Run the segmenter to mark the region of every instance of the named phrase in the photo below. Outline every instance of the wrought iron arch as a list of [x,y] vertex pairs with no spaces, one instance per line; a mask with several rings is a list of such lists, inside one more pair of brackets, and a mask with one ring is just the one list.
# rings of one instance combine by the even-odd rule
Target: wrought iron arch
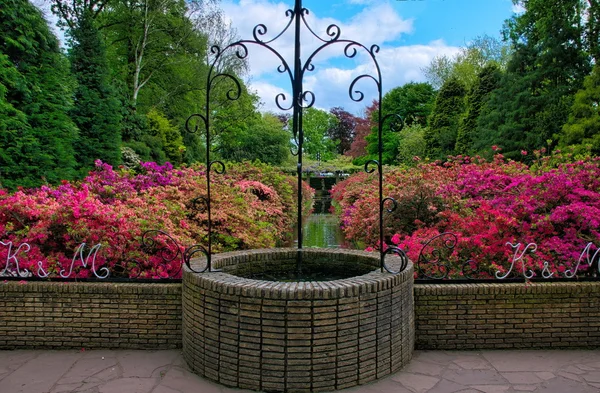
[[[366,94],[356,86],[363,80],[372,80],[377,88],[377,99],[381,103],[382,97],[382,82],[381,71],[376,56],[380,49],[376,44],[368,48],[355,40],[341,39],[341,28],[333,23],[326,28],[326,38],[319,36],[310,25],[306,18],[310,11],[302,6],[302,0],[295,0],[294,8],[286,11],[285,15],[288,19],[286,26],[272,38],[267,39],[268,27],[264,24],[258,24],[253,28],[252,39],[239,40],[222,48],[216,45],[211,47],[211,52],[214,56],[207,77],[206,104],[204,112],[191,115],[186,123],[187,132],[198,132],[199,127],[191,127],[192,121],[197,118],[204,131],[207,149],[206,160],[207,195],[197,198],[208,215],[208,235],[206,247],[197,245],[189,248],[184,254],[185,264],[191,269],[190,258],[199,252],[206,256],[207,263],[202,272],[214,271],[212,264],[212,225],[211,170],[214,165],[219,165],[220,169],[215,173],[223,173],[225,166],[221,161],[211,161],[210,147],[211,139],[210,100],[214,82],[220,78],[228,79],[234,83],[234,87],[227,92],[227,99],[236,101],[242,93],[241,85],[234,75],[226,72],[219,72],[216,67],[223,54],[233,50],[238,59],[246,59],[249,54],[248,49],[249,45],[262,47],[274,55],[281,64],[276,68],[278,72],[288,76],[292,89],[291,104],[283,105],[289,99],[282,92],[275,97],[275,104],[282,111],[292,111],[292,133],[297,149],[291,153],[297,157],[297,174],[298,190],[297,199],[298,213],[297,220],[298,242],[297,269],[301,271],[302,263],[303,234],[302,227],[302,180],[304,135],[302,126],[303,110],[313,106],[316,98],[314,92],[303,89],[303,80],[306,73],[316,70],[313,61],[324,49],[334,45],[344,45],[343,52],[348,59],[354,58],[361,50],[371,58],[375,69],[375,74],[362,74],[353,79],[348,90],[349,98],[356,102],[361,102]],[[377,159],[368,161],[365,165],[365,171],[369,173],[378,172],[379,248],[381,270],[394,274],[402,272],[408,266],[408,258],[403,249],[385,244],[384,227],[384,214],[394,212],[398,203],[392,198],[383,196],[383,167],[382,156],[383,152],[382,127],[385,122],[403,120],[397,115],[382,116],[381,105],[377,113],[378,155]],[[294,56],[292,65],[271,45],[293,26],[294,32]],[[302,62],[301,31],[304,26],[321,44]],[[400,266],[391,267],[386,264],[386,256],[393,253],[400,256]]]

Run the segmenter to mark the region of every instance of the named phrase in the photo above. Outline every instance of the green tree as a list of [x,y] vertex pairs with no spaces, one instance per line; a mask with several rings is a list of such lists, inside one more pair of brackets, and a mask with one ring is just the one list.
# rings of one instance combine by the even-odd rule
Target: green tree
[[587,0],[587,6],[586,13],[587,19],[584,36],[589,53],[595,65],[600,63],[600,0]]
[[153,109],[148,112],[147,116],[151,140],[147,145],[155,148],[153,155],[159,162],[164,161],[160,152],[164,152],[165,159],[173,164],[177,165],[182,163],[185,150],[183,143],[183,139],[178,127],[174,125],[161,113],[157,109]]
[[466,98],[466,105],[465,114],[460,121],[455,151],[460,154],[471,154],[473,151],[473,142],[475,138],[475,133],[477,129],[477,122],[483,107],[486,103],[489,97],[490,93],[498,87],[501,76],[501,72],[495,63],[491,63],[483,68]]
[[27,175],[21,171],[20,160],[22,157],[20,149],[24,146],[31,144],[36,144],[36,140],[26,140],[32,137],[26,114],[17,108],[7,98],[10,90],[14,95],[22,86],[22,77],[6,55],[0,53],[0,169],[0,186],[3,186],[12,188],[19,184],[18,179]]
[[398,148],[398,155],[397,160],[398,164],[408,166],[414,166],[418,161],[420,159],[424,158],[427,154],[427,148],[425,140],[425,136],[426,128],[419,124],[414,124],[405,127],[400,131],[399,135],[401,142]]
[[525,12],[507,21],[504,34],[510,41],[514,50],[499,88],[493,92],[479,119],[476,146],[482,150],[494,144],[501,146],[506,156],[514,159],[521,158],[521,150],[530,151],[546,145],[546,141],[559,132],[566,121],[574,93],[581,87],[583,79],[589,70],[589,62],[582,39],[582,0],[527,0],[522,2]]
[[[428,83],[417,83],[411,82],[402,86],[394,88],[385,94],[382,100],[382,115],[395,114],[400,116],[403,120],[405,125],[409,126],[413,124],[426,125],[428,117],[432,110],[436,95],[435,89]],[[389,130],[389,123],[383,126]]]
[[[239,161],[238,155],[242,148],[242,142],[247,135],[251,132],[251,126],[260,121],[261,117],[260,113],[256,110],[257,104],[259,99],[257,95],[249,92],[243,82],[238,80],[241,90],[239,97],[237,96],[237,86],[231,79],[223,79],[218,89],[214,91],[211,97],[211,128],[212,148],[222,157],[233,160]],[[236,91],[234,96],[226,93]],[[238,98],[232,100],[228,97]]]
[[100,159],[105,162],[115,165],[119,164],[121,154],[120,147],[121,143],[120,122],[120,103],[117,97],[116,92],[110,82],[110,72],[106,59],[106,55],[103,41],[97,29],[93,24],[92,14],[88,11],[81,14],[70,31],[71,41],[71,48],[69,54],[72,72],[78,83],[75,93],[75,105],[70,112],[71,117],[80,130],[79,139],[75,147],[77,160],[80,167],[84,172],[92,168],[95,159]]
[[283,125],[279,119],[273,114],[267,113],[256,118],[249,126],[248,132],[239,136],[239,139],[236,150],[227,150],[225,158],[236,161],[253,161],[258,160],[264,163],[275,165],[281,165],[287,160],[290,150],[290,136],[288,132],[283,129]]
[[[386,131],[385,129],[382,133],[382,163],[386,165],[395,165],[398,153],[398,149],[400,142],[399,130],[402,128],[397,124],[397,128],[391,127]],[[355,161],[358,165],[372,159],[378,160],[378,137],[377,126],[371,129],[371,133],[366,137],[367,145],[366,149],[367,151],[367,155],[364,159]]]
[[308,155],[311,159],[317,159],[317,153],[320,153],[320,157],[324,161],[334,158],[336,151],[336,143],[328,136],[327,131],[335,127],[338,120],[334,115],[325,111],[312,107],[303,110],[302,126],[304,134],[304,142],[303,147],[304,153]]
[[435,88],[439,89],[446,81],[452,77],[459,79],[469,90],[476,81],[478,75],[486,65],[492,63],[496,64],[499,68],[504,69],[510,57],[510,50],[508,45],[493,37],[485,35],[474,38],[466,47],[460,49],[460,50],[453,58],[445,55],[435,57],[428,66],[423,69],[424,74],[428,80]]
[[4,92],[1,96],[0,111],[16,115],[14,119],[0,118],[1,143],[0,148],[0,182],[4,187],[13,188],[19,185],[27,187],[37,186],[46,181],[54,183],[64,179],[72,179],[75,174],[75,163],[73,145],[77,137],[77,129],[67,114],[72,104],[73,81],[69,75],[69,63],[59,48],[57,39],[50,31],[46,22],[37,8],[26,0],[5,0],[0,8],[0,60],[3,64],[0,79]]
[[428,157],[434,159],[445,159],[447,155],[454,154],[454,150],[457,138],[459,125],[459,121],[464,111],[465,105],[465,88],[462,82],[456,78],[449,78],[441,88],[436,98],[435,104],[432,112],[429,125],[424,134],[424,138],[426,142]]
[[108,3],[98,18],[110,47],[110,53],[113,65],[124,81],[127,92],[127,101],[136,109],[141,92],[146,89],[156,80],[160,81],[162,72],[170,66],[182,61],[180,54],[186,54],[203,59],[205,54],[205,38],[201,40],[202,45],[197,45],[198,36],[192,22],[187,15],[188,7],[184,0],[115,0]]
[[596,64],[593,69],[591,74],[585,78],[583,88],[576,94],[568,121],[563,128],[563,132],[560,137],[560,144],[564,146],[575,145],[591,145],[593,154],[600,154],[600,65]]
[[[399,87],[393,89],[386,93],[382,99],[382,118],[392,115],[393,116],[382,124],[382,159],[383,163],[388,165],[395,164],[399,151],[399,146],[402,142],[401,136],[399,132],[403,127],[394,115],[399,115],[405,126],[420,125],[425,125],[432,109],[435,98],[435,92],[432,86],[428,83],[415,83],[411,82]],[[368,154],[367,159],[378,159],[378,131],[377,126],[372,128],[371,134],[366,137],[367,145],[366,149]],[[375,124],[377,119],[372,119]]]
[[[107,44],[107,55],[123,104],[122,137],[126,144],[143,156],[142,151],[151,150],[158,153],[154,147],[146,144],[152,142],[145,116],[153,107],[159,110],[183,133],[186,119],[190,114],[202,112],[206,102],[206,80],[208,69],[206,55],[207,39],[198,20],[204,5],[216,2],[212,0],[113,0],[108,2],[97,18],[99,26]],[[189,163],[203,158],[204,145],[201,138],[196,135],[184,135],[185,148],[184,159]]]

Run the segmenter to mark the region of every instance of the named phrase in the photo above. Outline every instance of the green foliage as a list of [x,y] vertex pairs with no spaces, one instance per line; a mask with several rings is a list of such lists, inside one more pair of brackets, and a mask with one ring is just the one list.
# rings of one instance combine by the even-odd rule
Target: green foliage
[[473,150],[473,143],[477,126],[477,121],[483,107],[486,103],[491,92],[497,88],[501,77],[501,73],[498,66],[494,63],[490,63],[482,69],[478,76],[466,99],[466,107],[465,114],[460,121],[455,150],[458,154],[470,154]]
[[422,69],[429,82],[436,88],[440,88],[448,80],[453,77],[459,79],[469,90],[477,80],[478,75],[487,64],[494,64],[503,69],[506,65],[509,59],[510,51],[508,46],[497,39],[486,35],[474,38],[466,47],[462,48],[458,54],[452,58],[446,55],[435,57],[428,66]]
[[397,161],[399,165],[410,166],[414,166],[423,158],[427,155],[427,148],[425,138],[426,128],[419,124],[414,124],[405,127],[400,131],[399,136],[401,141],[398,150]]
[[[435,92],[430,84],[426,83],[409,83],[393,89],[386,93],[382,100],[382,118],[392,115],[382,126],[382,144],[383,148],[382,157],[383,164],[390,165],[395,164],[399,153],[399,146],[404,143],[403,137],[399,132],[402,128],[401,124],[394,115],[399,115],[406,126],[418,125],[422,126],[426,124],[427,117],[430,115],[435,97]],[[378,159],[378,130],[376,125],[371,130],[371,134],[366,137],[367,144],[366,149],[368,156],[361,160],[357,160],[357,163],[365,162],[368,159]],[[375,108],[371,106],[371,111],[367,114],[371,117],[376,116]],[[376,124],[377,119],[371,119],[371,123]]]
[[304,110],[303,113],[302,126],[304,134],[304,143],[303,147],[304,153],[312,159],[317,159],[317,153],[320,153],[321,160],[326,161],[334,158],[336,151],[336,142],[328,136],[328,130],[333,129],[339,120],[332,114],[322,110],[312,107]]
[[75,105],[69,113],[80,131],[79,138],[75,146],[77,162],[84,174],[93,168],[95,159],[99,159],[114,166],[120,163],[121,152],[120,147],[121,138],[120,127],[120,103],[116,96],[116,92],[110,82],[110,72],[106,59],[106,55],[103,41],[97,29],[93,24],[91,12],[85,12],[76,22],[75,28],[70,31],[71,39],[71,49],[69,53],[72,71],[78,83],[75,93]]
[[560,131],[567,118],[573,95],[581,86],[584,77],[589,69],[589,59],[585,54],[582,38],[582,0],[528,0],[523,2],[526,12],[515,16],[507,22],[504,34],[511,41],[514,52],[498,89],[494,91],[478,122],[478,140],[475,145],[482,150],[492,145],[500,146],[507,157],[517,159],[522,158],[521,151],[530,151],[545,146],[547,141]]
[[[128,101],[136,108],[139,101],[151,101],[156,105],[157,101],[178,93],[180,91],[166,91],[160,88],[171,79],[169,75],[172,67],[195,57],[202,60],[205,54],[205,38],[198,35],[191,20],[186,14],[188,9],[184,0],[147,1],[143,2],[120,0],[116,0],[109,3],[105,9],[98,17],[100,25],[105,26],[102,30],[110,44],[110,59],[117,74],[125,83]],[[148,93],[146,97],[141,96]],[[159,90],[162,94],[158,95]]]
[[[394,88],[384,95],[382,102],[382,116],[393,114],[399,115],[403,120],[406,125],[418,124],[424,126],[427,122],[427,118],[431,113],[435,99],[435,92],[432,86],[428,83],[417,83],[411,82],[402,86]],[[390,129],[390,124],[384,124],[384,131]]]
[[147,116],[150,132],[149,138],[150,136],[152,138],[152,142],[146,144],[151,147],[160,146],[162,151],[164,151],[166,160],[167,160],[173,164],[181,164],[185,150],[182,137],[177,126],[175,126],[161,113],[157,109],[153,109],[148,112]]
[[[233,91],[237,92],[237,85],[230,79],[220,78],[218,88],[211,106],[213,114],[211,136],[214,135],[216,150],[221,157],[227,160],[236,162],[257,160],[269,164],[278,165],[284,162],[288,157],[290,145],[290,136],[284,129],[284,124],[274,114],[261,114],[256,110],[259,100],[256,94],[248,92],[242,80],[237,80],[241,90],[241,94],[232,96],[229,92]],[[231,97],[237,98],[232,101]]]
[[[146,143],[138,141],[131,141],[129,142],[123,142],[124,148],[128,148],[132,150],[138,156],[141,161],[148,161],[151,157],[153,155],[152,150]],[[162,159],[161,163],[165,161],[164,152],[163,154],[161,149],[158,154],[160,155],[162,153],[161,157]],[[156,141],[157,143],[160,141]]]
[[17,186],[31,187],[39,185],[45,181],[54,182],[67,178],[73,178],[75,164],[73,145],[77,135],[77,129],[67,115],[71,105],[73,82],[69,75],[69,64],[59,49],[57,39],[50,31],[39,10],[26,0],[6,0],[0,8],[0,61],[2,65],[0,75],[0,112],[15,116],[14,118],[2,116],[0,120],[1,141],[0,150],[1,186],[13,189]]
[[[390,128],[388,131],[382,133],[382,163],[385,165],[391,165],[395,164],[398,153],[398,147],[400,143],[400,138],[399,133]],[[354,160],[357,165],[364,164],[367,160],[374,159],[378,160],[378,138],[377,129],[376,126],[366,138],[367,144],[366,148],[368,155],[362,159]]]
[[185,163],[204,162],[206,158],[206,149],[205,145],[202,141],[201,137],[196,133],[191,133],[184,130],[182,134],[184,145],[186,147],[183,160]]
[[444,159],[449,155],[453,155],[458,133],[459,122],[465,106],[465,88],[462,82],[454,77],[447,80],[439,91],[431,117],[429,127],[424,134],[428,157],[434,159]]
[[588,5],[586,14],[587,18],[584,35],[584,37],[588,51],[595,65],[600,63],[600,0],[588,0]]
[[563,128],[563,132],[560,138],[560,142],[562,146],[575,145],[591,145],[592,152],[595,154],[600,154],[600,65],[596,64],[591,74],[585,78],[583,88],[576,94],[568,121]]
[[[155,107],[178,128],[180,134],[184,134],[185,121],[192,113],[202,113],[206,102],[206,83],[208,70],[206,53],[207,41],[206,34],[202,31],[203,25],[195,18],[203,13],[203,8],[214,1],[152,0],[143,2],[122,0],[109,1],[97,18],[108,46],[107,54],[124,106],[122,132],[124,141],[146,144],[153,152],[149,159],[161,161],[173,156],[173,152],[158,151],[156,147],[148,144],[155,142],[145,122],[145,115]],[[186,148],[182,157],[177,159],[190,163],[204,160],[204,143],[198,135],[183,135],[183,144]],[[212,90],[219,95],[219,85]]]
[[288,158],[290,145],[289,139],[289,134],[283,129],[283,125],[279,119],[275,116],[267,113],[259,117],[249,125],[247,132],[237,135],[238,140],[234,149],[232,148],[223,151],[225,159],[236,161],[257,161],[273,165],[279,165],[285,162]]
[[8,56],[0,53],[0,166],[1,170],[0,175],[0,184],[11,188],[18,184],[18,179],[26,174],[20,173],[20,146],[36,141],[29,141],[22,137],[26,133],[31,133],[26,114],[14,107],[13,103],[7,100],[7,95],[10,90],[14,94],[17,90],[20,79],[20,75],[16,68],[12,66]]

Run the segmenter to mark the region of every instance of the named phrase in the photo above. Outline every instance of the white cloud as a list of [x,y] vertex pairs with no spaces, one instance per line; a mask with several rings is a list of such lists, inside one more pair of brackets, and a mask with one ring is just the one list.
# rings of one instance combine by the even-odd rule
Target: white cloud
[[[326,33],[328,26],[335,24],[341,28],[341,38],[363,42],[369,44],[375,43],[380,44],[398,39],[402,34],[411,32],[413,28],[411,20],[402,19],[388,2],[367,7],[346,23],[332,18],[320,18],[312,13],[305,17],[312,30],[323,38],[328,38]],[[268,29],[265,40],[273,38],[283,30],[289,21],[285,14],[289,7],[281,2],[274,2],[267,0],[241,0],[237,2],[227,1],[222,4],[224,13],[243,39],[252,39],[253,27],[262,22]],[[255,45],[249,45],[250,55],[249,54],[250,74],[256,77],[273,72],[278,65],[276,57],[267,50],[259,48]],[[278,51],[291,66],[293,55],[293,24],[277,41],[272,44],[273,48]],[[303,29],[303,53],[310,54],[322,44],[317,38],[313,37],[307,29]],[[338,49],[328,48],[319,53],[314,62],[316,65],[343,55],[343,47]]]
[[[358,64],[353,67],[345,68],[330,66],[322,67],[316,66],[315,71],[307,74],[304,80],[304,90],[311,90],[316,96],[315,106],[328,109],[335,106],[341,106],[350,112],[358,114],[378,96],[375,82],[366,78],[357,82],[354,89],[364,93],[364,99],[359,102],[353,101],[349,95],[349,88],[354,79],[363,74],[376,76],[376,70],[371,60],[362,55]],[[458,47],[448,46],[441,39],[425,45],[414,45],[383,48],[377,56],[377,60],[381,70],[383,86],[383,94],[395,87],[411,82],[423,82],[425,78],[421,69],[428,65],[434,57],[442,55],[453,56],[460,51]],[[259,79],[249,84],[257,91],[265,105],[262,109],[279,112],[274,103],[275,95],[284,91],[274,85]],[[356,94],[353,98],[359,98]]]
[[280,87],[264,81],[258,81],[254,82],[250,82],[250,90],[253,90],[261,99],[261,105],[260,110],[264,112],[271,112],[278,113],[282,111],[276,106],[275,100],[278,94],[284,94],[287,100],[285,101],[280,101],[280,105],[284,106],[289,106],[291,102],[290,100],[291,96],[290,91],[285,90]]
[[[305,17],[314,32],[325,39],[328,26],[334,24],[340,27],[342,39],[355,40],[369,46],[375,44],[383,47],[377,56],[383,76],[385,90],[410,81],[420,81],[424,79],[420,69],[428,64],[437,55],[454,53],[459,49],[446,46],[440,40],[427,45],[387,47],[383,43],[393,43],[403,35],[413,31],[413,20],[403,19],[388,2],[376,2],[368,0],[353,0],[365,6],[362,11],[347,21],[340,21],[333,18],[320,18],[312,13]],[[365,99],[358,103],[351,100],[348,91],[353,79],[362,74],[375,74],[375,69],[370,58],[363,49],[355,58],[349,59],[344,55],[345,44],[340,43],[326,48],[313,59],[314,71],[305,73],[304,90],[311,90],[316,96],[315,106],[328,109],[334,106],[341,106],[357,114],[377,96],[375,84],[365,79],[357,83],[356,90],[364,91]],[[273,38],[284,29],[289,20],[284,16],[289,7],[281,2],[270,0],[230,0],[222,3],[224,13],[243,39],[252,39],[253,28],[259,23],[265,24],[268,29],[265,40]],[[248,45],[251,82],[249,84],[261,98],[264,111],[280,111],[275,104],[275,97],[280,93],[285,93],[289,103],[291,88],[285,92],[271,76],[277,73],[276,69],[280,64],[276,57],[267,50],[254,45]],[[293,67],[293,26],[272,45],[282,56]],[[311,35],[307,29],[303,28],[303,61],[323,43]],[[287,90],[289,82],[281,85]]]
[[513,4],[512,7],[512,12],[516,14],[521,14],[525,12],[526,10],[524,6],[520,3],[516,4]]

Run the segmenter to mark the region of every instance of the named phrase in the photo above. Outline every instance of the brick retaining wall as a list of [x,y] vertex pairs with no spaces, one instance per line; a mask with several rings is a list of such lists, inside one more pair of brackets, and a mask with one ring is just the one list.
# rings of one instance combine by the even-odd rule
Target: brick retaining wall
[[[527,287],[523,284],[475,284],[453,285],[414,284],[416,342],[416,349],[546,348],[573,348],[600,347],[600,282],[594,283],[552,283],[534,284]],[[181,319],[181,284],[136,284],[29,282],[25,284],[10,281],[0,283],[0,349],[31,348],[180,348],[182,342]]]
[[0,282],[0,349],[33,348],[57,349],[78,348],[165,349],[181,347],[181,284],[85,283],[33,282],[21,283],[14,281]]
[[514,348],[579,348],[600,347],[600,282],[574,283],[559,283],[511,284],[468,284],[460,285],[444,284],[432,285],[416,284],[414,290],[416,334],[416,349],[491,349]]

